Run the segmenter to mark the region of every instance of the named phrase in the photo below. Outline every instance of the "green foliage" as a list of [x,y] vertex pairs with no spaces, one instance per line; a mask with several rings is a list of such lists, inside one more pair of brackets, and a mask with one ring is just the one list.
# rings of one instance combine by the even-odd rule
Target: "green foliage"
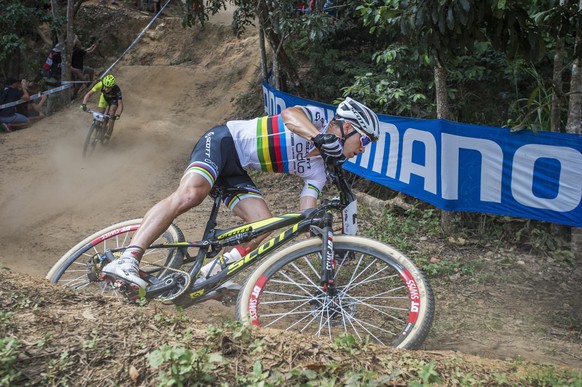
[[21,377],[21,373],[16,369],[17,358],[21,344],[19,340],[11,337],[0,338],[0,386],[11,386],[18,382]]
[[36,341],[35,345],[40,348],[45,347],[50,341],[52,337],[52,333],[48,332],[50,333],[47,333],[40,339]]
[[24,39],[13,33],[7,33],[2,35],[0,39],[0,61],[4,61],[11,60],[16,54],[20,49],[25,49],[26,45]]
[[90,339],[84,341],[83,346],[84,349],[93,349],[96,347],[99,340],[99,337],[96,335],[92,335],[94,336]]
[[552,86],[549,82],[534,66],[526,62],[520,61],[515,64],[519,68],[515,70],[525,76],[529,84],[533,86],[528,97],[517,99],[512,105],[510,113],[511,118],[508,120],[507,125],[512,131],[516,131],[524,129],[529,129],[535,132],[540,131],[549,131],[551,127],[551,106],[554,90]]
[[256,9],[253,2],[245,0],[232,0],[236,8],[233,13],[233,20],[231,26],[234,33],[237,37],[241,36],[245,32],[249,26],[254,26],[255,14]]
[[[388,211],[384,211],[379,219],[377,224],[372,225],[374,235],[373,237],[394,245],[398,246],[398,240],[405,240],[422,235],[426,237],[437,236],[441,235],[439,215],[436,212],[434,207],[417,202],[410,205],[406,210],[402,217]],[[408,244],[403,245],[405,248]]]
[[458,272],[460,266],[464,266],[455,261],[444,259],[434,263],[424,257],[421,257],[414,260],[422,269],[426,275],[430,278],[437,278],[452,275]]
[[365,351],[369,343],[369,338],[367,335],[364,341],[357,340],[353,335],[349,334],[343,334],[334,340],[334,344],[337,349],[342,350],[352,355],[354,355],[361,351]]
[[413,382],[409,385],[414,387],[421,386],[426,386],[434,384],[441,384],[442,382],[441,377],[440,379],[439,374],[436,370],[436,366],[434,362],[425,363],[422,359],[419,363],[419,369],[417,370],[417,374],[421,381],[422,382]]
[[419,80],[411,80],[411,82],[401,82],[402,79],[396,74],[387,73],[383,76],[378,76],[373,73],[366,73],[365,75],[355,76],[354,82],[349,86],[342,88],[343,96],[351,96],[356,99],[369,106],[377,112],[385,112],[385,114],[409,116],[414,116],[420,118],[428,116],[430,111],[433,110],[433,102],[423,93],[427,86]]
[[269,371],[263,371],[262,364],[260,360],[256,360],[253,366],[253,371],[249,374],[241,377],[237,377],[237,381],[243,385],[261,386],[270,385],[266,383],[269,375]]
[[243,324],[239,321],[228,321],[221,325],[217,325],[211,324],[208,328],[208,334],[207,341],[215,341],[222,338],[225,334],[229,334],[233,339],[243,343],[248,344],[252,342],[253,336],[253,327],[246,324]]
[[582,373],[572,371],[567,379],[564,379],[563,373],[558,373],[553,365],[538,367],[535,371],[524,375],[525,382],[529,385],[553,387],[565,387],[567,386],[582,387]]
[[38,26],[44,22],[51,20],[48,12],[44,10],[35,2],[23,0],[0,0],[0,29],[2,32],[0,39],[0,69],[2,69],[2,73],[0,77],[9,76],[18,76],[22,64],[17,61],[21,59],[21,54],[26,52],[32,50],[34,42],[38,39],[37,32]]
[[182,20],[182,25],[190,27],[198,23],[204,25],[211,15],[214,15],[222,10],[226,10],[226,0],[186,0],[183,4],[184,16]]
[[203,385],[212,384],[217,378],[214,372],[227,361],[220,354],[214,353],[210,353],[207,348],[203,348],[193,351],[187,348],[180,346],[163,345],[158,349],[146,355],[150,367],[159,369],[158,380],[159,386],[180,386],[198,384]]
[[[288,52],[300,72],[305,75],[302,79],[302,86],[305,90],[304,97],[328,103],[332,103],[340,97],[340,89],[346,85],[351,84],[356,76],[370,72],[382,72],[382,68],[373,62],[372,55],[375,49],[372,36],[362,31],[351,20],[347,21],[331,23],[329,17],[323,15],[319,16],[315,15],[302,20],[303,26],[288,44]],[[308,57],[304,53],[309,53]]]
[[582,22],[582,14],[579,10],[579,3],[574,1],[566,1],[562,2],[558,0],[550,1],[545,4],[532,5],[532,17],[535,22],[547,35],[554,36],[558,36],[564,38],[572,35],[576,30],[576,26]]
[[39,305],[33,299],[29,298],[27,294],[21,293],[14,293],[10,295],[10,300],[13,305],[17,308],[22,309],[36,309]]
[[0,311],[0,328],[4,329],[3,330],[8,326],[14,315],[14,313],[10,312],[8,312]]
[[523,249],[530,249],[536,251],[543,251],[557,259],[565,266],[571,266],[576,262],[572,253],[571,254],[569,243],[558,235],[554,235],[550,224],[529,219],[523,219],[511,217],[485,214],[466,214],[463,231],[470,238],[478,238],[480,241],[489,243],[493,242],[501,246],[505,244],[513,246],[519,246]]
[[176,309],[177,313],[175,314],[169,315],[165,313],[159,313],[154,316],[154,321],[160,325],[179,325],[183,323],[188,322],[188,317],[183,313],[183,308],[177,307]]
[[67,380],[62,378],[62,374],[66,374],[66,370],[73,364],[73,362],[69,355],[69,351],[64,351],[56,358],[50,357],[46,366],[46,371],[42,375],[47,385],[67,385],[69,384]]

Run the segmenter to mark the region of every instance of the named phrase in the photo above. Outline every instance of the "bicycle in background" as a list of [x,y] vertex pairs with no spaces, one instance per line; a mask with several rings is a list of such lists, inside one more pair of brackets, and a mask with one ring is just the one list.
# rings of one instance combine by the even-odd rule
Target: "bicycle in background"
[[108,105],[104,113],[97,112],[87,108],[85,111],[93,116],[93,120],[86,137],[83,148],[83,157],[88,157],[93,153],[97,144],[105,145],[109,142],[112,132],[109,127],[109,121],[116,117],[109,115],[110,105]]

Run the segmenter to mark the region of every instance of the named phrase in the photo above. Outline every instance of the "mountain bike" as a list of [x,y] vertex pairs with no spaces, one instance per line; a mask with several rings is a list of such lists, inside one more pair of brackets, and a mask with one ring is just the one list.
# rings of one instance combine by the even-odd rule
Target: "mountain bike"
[[93,121],[90,127],[85,140],[83,150],[83,156],[85,157],[89,156],[93,153],[95,148],[98,143],[105,145],[109,140],[111,136],[111,130],[109,127],[109,121],[116,118],[109,114],[110,106],[109,104],[104,113],[97,112],[87,108],[86,112],[93,115]]
[[[333,338],[348,334],[360,340],[367,340],[400,348],[414,349],[420,346],[429,332],[434,315],[435,303],[431,287],[424,274],[410,258],[388,245],[372,239],[353,235],[357,229],[357,202],[340,167],[329,167],[327,176],[339,190],[339,197],[322,200],[318,207],[299,212],[286,214],[226,229],[219,229],[216,222],[223,195],[241,192],[235,188],[214,187],[210,195],[214,201],[201,241],[187,242],[178,226],[173,224],[146,250],[140,265],[140,275],[150,283],[145,290],[106,276],[101,271],[104,265],[121,255],[139,226],[141,219],[135,219],[110,226],[84,239],[62,256],[47,274],[49,280],[72,288],[125,297],[128,301],[141,297],[168,302],[184,307],[217,297],[222,291],[221,285],[252,265],[258,265],[247,277],[238,294],[236,305],[236,317],[246,324],[296,331]],[[222,263],[220,252],[225,246],[237,246],[259,236],[286,228],[236,262]],[[199,274],[206,259],[221,267],[221,271],[210,277]],[[341,222],[334,221],[335,211],[341,212]],[[196,249],[196,254],[190,254],[189,249]],[[292,240],[298,241],[283,248]]]

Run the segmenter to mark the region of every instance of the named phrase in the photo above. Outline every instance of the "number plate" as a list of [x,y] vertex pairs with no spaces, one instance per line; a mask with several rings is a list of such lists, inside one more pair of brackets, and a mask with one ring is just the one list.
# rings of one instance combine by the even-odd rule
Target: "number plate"
[[93,112],[92,115],[93,113],[93,118],[97,121],[103,121],[104,119],[104,114],[97,112]]
[[357,200],[353,200],[342,212],[343,233],[349,235],[356,235],[358,227],[357,222]]

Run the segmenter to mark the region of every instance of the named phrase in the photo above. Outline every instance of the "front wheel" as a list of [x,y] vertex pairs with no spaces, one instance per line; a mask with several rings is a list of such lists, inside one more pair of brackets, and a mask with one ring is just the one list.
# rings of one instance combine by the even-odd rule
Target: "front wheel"
[[103,123],[101,132],[100,139],[102,145],[107,145],[108,141],[109,142],[112,135],[112,129],[110,126],[109,120],[105,120]]
[[[103,294],[117,294],[111,283],[100,279],[101,268],[108,262],[103,260],[106,251],[110,251],[116,259],[129,244],[133,236],[140,226],[142,219],[134,219],[112,225],[93,234],[80,242],[63,255],[55,265],[51,268],[46,277],[52,282],[76,289],[85,289]],[[140,264],[140,270],[154,277],[161,278],[169,272],[168,268],[179,268],[183,261],[183,251],[178,248],[162,248],[158,249],[147,249]],[[182,231],[173,223],[153,244],[181,242],[185,240]]]
[[84,143],[83,152],[83,157],[87,157],[92,154],[99,139],[99,134],[101,126],[100,122],[95,121],[91,126],[88,133]]
[[420,346],[428,334],[433,320],[435,305],[432,290],[425,276],[411,260],[388,245],[362,237],[339,235],[334,238],[335,260],[335,293],[324,290],[320,284],[321,270],[321,238],[312,238],[292,245],[268,258],[255,269],[241,290],[237,302],[237,318],[243,322],[258,326],[296,331],[332,339],[348,333],[361,341],[367,340],[399,348],[414,349]]

